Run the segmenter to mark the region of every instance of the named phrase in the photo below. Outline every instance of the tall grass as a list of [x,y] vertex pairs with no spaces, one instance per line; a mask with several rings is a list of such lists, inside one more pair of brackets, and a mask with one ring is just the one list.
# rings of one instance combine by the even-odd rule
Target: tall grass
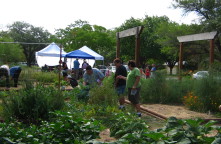
[[187,91],[190,91],[192,86],[191,80],[186,80],[180,81],[176,79],[171,79],[167,78],[166,80],[166,71],[164,70],[160,71],[156,71],[155,78],[146,79],[141,79],[142,88],[141,91],[141,99],[142,103],[161,103],[166,104],[170,103],[181,104],[183,95],[185,95]]
[[183,100],[186,106],[190,108],[192,110],[201,111],[199,112],[214,111],[219,111],[219,109],[218,108],[221,103],[221,77],[219,73],[215,73],[217,74],[213,74],[208,77],[205,77],[201,79],[195,80],[191,91],[184,96]]

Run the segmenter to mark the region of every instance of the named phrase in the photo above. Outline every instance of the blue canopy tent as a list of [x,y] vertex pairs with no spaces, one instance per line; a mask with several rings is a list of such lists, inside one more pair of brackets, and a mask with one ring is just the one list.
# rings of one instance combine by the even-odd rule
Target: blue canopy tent
[[87,61],[89,64],[89,65],[93,66],[93,65],[95,62],[95,57],[87,53],[80,50],[76,50],[71,52],[70,52],[65,55],[65,56],[63,57],[68,58],[67,61],[67,65],[70,66],[69,69],[73,68],[73,64],[72,59],[76,60],[74,59],[79,58],[80,68],[83,62],[83,59],[87,59]]
[[71,58],[75,58],[90,59],[95,59],[95,57],[88,54],[80,50],[76,50],[71,52],[70,52],[65,55],[64,57]]

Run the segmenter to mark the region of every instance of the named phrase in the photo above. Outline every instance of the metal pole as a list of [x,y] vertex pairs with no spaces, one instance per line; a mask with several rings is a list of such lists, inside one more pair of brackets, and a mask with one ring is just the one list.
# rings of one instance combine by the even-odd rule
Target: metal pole
[[62,49],[62,45],[61,43],[60,50],[60,55],[59,68],[59,87],[58,85],[59,88],[58,89],[60,90],[60,79],[61,67],[61,55]]

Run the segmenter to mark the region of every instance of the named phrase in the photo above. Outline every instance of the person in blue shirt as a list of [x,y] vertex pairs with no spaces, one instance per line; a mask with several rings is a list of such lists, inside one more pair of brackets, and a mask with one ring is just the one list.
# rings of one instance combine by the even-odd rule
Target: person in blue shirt
[[20,66],[13,66],[15,67],[11,67],[10,70],[10,74],[14,80],[14,87],[17,87],[18,81],[19,76],[22,70]]
[[73,78],[77,80],[78,80],[79,68],[80,62],[79,64],[78,57],[74,62],[74,77]]
[[154,78],[155,77],[155,73],[156,69],[155,64],[152,64],[151,74],[151,78]]
[[89,64],[86,68],[86,72],[84,74],[84,86],[88,85],[92,86],[90,85],[94,85],[98,84],[96,85],[101,85],[104,77],[103,73],[99,70],[94,68],[91,68],[91,67]]

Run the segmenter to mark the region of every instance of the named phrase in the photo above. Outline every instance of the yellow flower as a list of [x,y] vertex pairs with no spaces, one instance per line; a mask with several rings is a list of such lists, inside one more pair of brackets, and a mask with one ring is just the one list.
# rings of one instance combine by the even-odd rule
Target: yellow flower
[[192,104],[191,103],[191,105],[192,105]]

